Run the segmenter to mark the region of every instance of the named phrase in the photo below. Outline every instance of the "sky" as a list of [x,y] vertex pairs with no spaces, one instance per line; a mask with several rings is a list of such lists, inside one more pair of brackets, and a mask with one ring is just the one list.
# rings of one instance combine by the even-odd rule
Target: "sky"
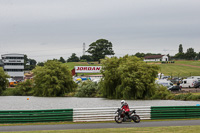
[[62,57],[67,60],[74,52],[79,57],[83,55],[83,43],[85,43],[85,50],[89,49],[89,45],[99,39],[106,39],[112,43],[115,56],[121,57],[127,54],[132,55],[138,52],[143,53],[157,53],[175,55],[178,51],[179,44],[183,44],[183,51],[186,52],[188,48],[194,48],[194,52],[200,52],[200,0],[0,0],[0,55],[4,54],[15,53],[26,54],[29,58],[34,59],[38,62],[42,62],[53,58],[58,59]]

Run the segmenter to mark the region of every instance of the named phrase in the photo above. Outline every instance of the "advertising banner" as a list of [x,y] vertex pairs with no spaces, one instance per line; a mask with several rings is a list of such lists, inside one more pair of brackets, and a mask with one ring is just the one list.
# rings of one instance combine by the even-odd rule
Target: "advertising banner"
[[100,73],[101,67],[102,66],[75,66],[75,73]]

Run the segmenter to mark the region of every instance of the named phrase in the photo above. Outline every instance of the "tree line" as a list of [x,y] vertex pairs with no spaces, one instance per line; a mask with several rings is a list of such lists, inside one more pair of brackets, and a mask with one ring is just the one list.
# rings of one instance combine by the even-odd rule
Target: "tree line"
[[176,59],[180,59],[193,60],[199,60],[200,58],[200,52],[198,53],[194,51],[194,48],[188,48],[186,52],[184,54],[183,49],[183,47],[181,43],[179,46],[178,53],[172,58]]
[[[34,75],[33,80],[27,80],[18,84],[14,90],[13,88],[13,94],[21,96],[21,95],[25,95],[42,96],[46,97],[51,96],[64,96],[68,95],[73,94],[72,96],[99,96],[107,98],[118,99],[147,99],[153,96],[155,91],[155,79],[157,76],[157,71],[159,70],[158,66],[154,65],[150,65],[144,62],[139,58],[135,56],[130,56],[126,55],[126,56],[118,58],[114,57],[102,59],[102,72],[103,76],[102,80],[98,83],[93,83],[92,81],[84,82],[80,84],[75,83],[72,78],[71,72],[68,68],[67,63],[62,63],[56,60],[49,60],[43,64],[45,66],[36,66],[32,71]],[[0,84],[1,86],[0,91],[0,95],[7,89],[8,81],[5,79],[9,77],[4,71],[0,69],[1,77]]]
[[[177,52],[174,56],[170,56],[168,53],[167,56],[168,56],[170,60],[199,60],[200,58],[200,51],[199,53],[194,51],[194,48],[189,48],[185,51],[187,52],[183,52],[183,48],[182,44],[179,45],[178,54]],[[161,55],[159,52],[158,54],[152,53],[142,53],[138,52],[134,55],[141,58],[144,58],[145,56],[154,55]]]

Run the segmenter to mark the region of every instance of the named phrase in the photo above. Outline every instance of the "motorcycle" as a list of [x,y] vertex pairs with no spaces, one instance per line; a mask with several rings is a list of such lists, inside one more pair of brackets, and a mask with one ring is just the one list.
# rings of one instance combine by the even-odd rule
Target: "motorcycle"
[[123,112],[123,109],[122,111],[119,107],[115,113],[117,114],[115,117],[115,121],[118,123],[127,122],[131,122],[132,120],[136,123],[139,123],[140,121],[140,117],[137,115],[135,110],[129,111],[129,115],[128,117],[125,113],[121,113]]

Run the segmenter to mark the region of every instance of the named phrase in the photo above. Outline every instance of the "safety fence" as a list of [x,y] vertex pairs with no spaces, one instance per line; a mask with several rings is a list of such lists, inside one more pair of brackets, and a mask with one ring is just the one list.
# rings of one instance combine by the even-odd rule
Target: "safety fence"
[[23,123],[40,122],[48,122],[65,121],[73,121],[73,109],[56,109],[54,110],[11,110],[13,111],[9,110],[0,111],[0,123]]
[[[79,122],[100,121],[112,121],[114,120],[115,112],[117,109],[117,107],[103,107],[99,108],[83,108],[65,109],[43,110],[4,110],[0,111],[0,123],[22,123],[41,122],[49,122],[68,121]],[[130,107],[130,110],[136,110],[136,114],[140,116],[141,119],[169,119],[196,118],[200,118],[200,106],[136,106],[134,107]]]

